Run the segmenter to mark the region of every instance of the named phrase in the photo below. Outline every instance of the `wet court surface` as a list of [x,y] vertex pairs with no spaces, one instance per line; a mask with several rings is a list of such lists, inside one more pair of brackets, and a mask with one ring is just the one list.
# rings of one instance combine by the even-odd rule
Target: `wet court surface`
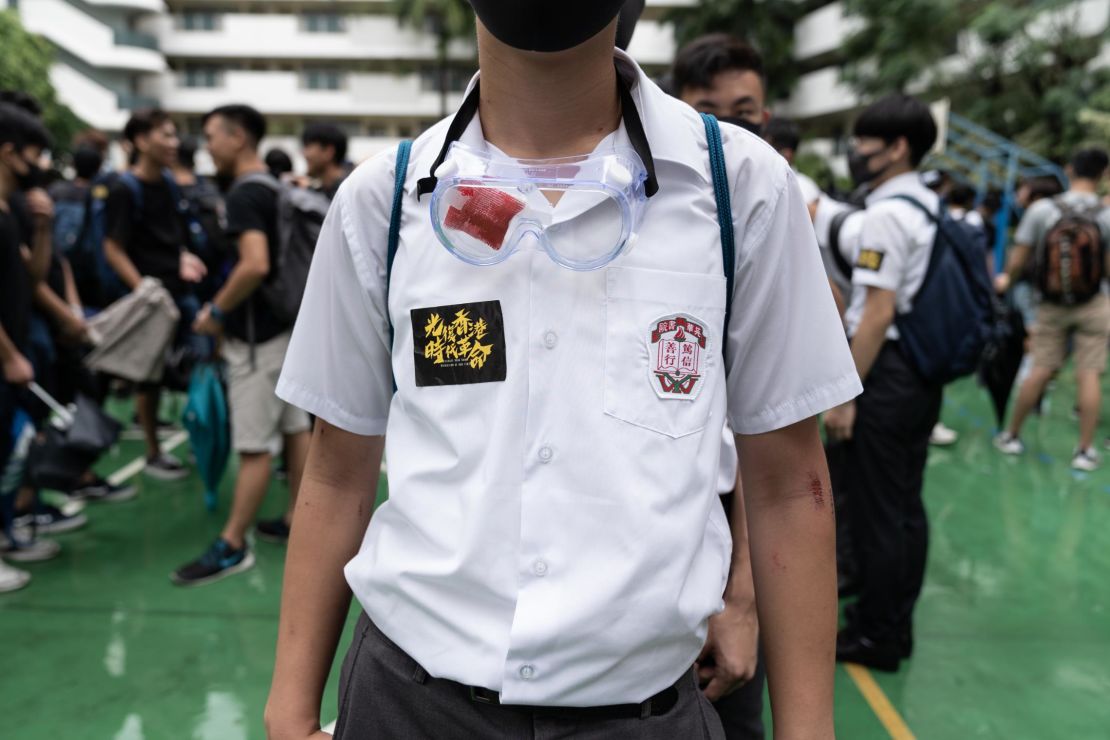
[[[916,653],[895,676],[837,667],[837,737],[855,740],[890,737],[1045,739],[1110,737],[1110,466],[1092,474],[1073,473],[1068,466],[1076,431],[1071,411],[1074,386],[1064,377],[1052,393],[1042,418],[1032,418],[1025,437],[1029,452],[1021,459],[1004,458],[990,446],[994,423],[984,393],[967,380],[948,389],[942,419],[962,435],[956,447],[931,452],[926,481],[926,501],[932,523],[930,560],[924,594],[918,608]],[[272,668],[284,548],[264,542],[256,543],[257,566],[248,573],[193,590],[172,587],[167,577],[174,568],[199,555],[220,529],[231,491],[231,474],[225,477],[220,512],[207,514],[197,478],[169,484],[137,477],[141,495],[131,502],[90,506],[88,528],[59,538],[65,549],[56,561],[28,566],[35,581],[22,592],[0,596],[0,713],[4,737],[128,740],[171,738],[234,740],[263,737],[261,716]],[[139,442],[125,441],[99,466],[104,474],[122,469],[141,453]],[[285,506],[285,485],[275,482],[263,516],[276,515]],[[338,662],[324,699],[325,721],[334,719]]]

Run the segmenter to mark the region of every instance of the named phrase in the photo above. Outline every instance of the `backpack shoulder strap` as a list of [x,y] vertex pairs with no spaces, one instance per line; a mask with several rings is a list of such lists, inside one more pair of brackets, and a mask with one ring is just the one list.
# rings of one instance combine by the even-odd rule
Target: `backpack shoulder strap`
[[850,281],[853,273],[853,268],[851,264],[843,255],[840,249],[840,235],[844,224],[848,217],[859,211],[853,210],[845,210],[835,215],[830,222],[828,248],[838,269],[845,278]]
[[702,113],[709,149],[710,165],[717,208],[726,285],[725,332],[726,338],[730,321],[735,269],[735,238],[732,220],[731,198],[720,128],[716,118],[711,115]]
[[[920,201],[912,196],[905,194],[897,194],[890,197],[889,200],[898,200],[909,203],[924,213],[929,219],[935,223],[939,222],[940,218],[938,214],[931,211]],[[943,210],[944,206],[942,202],[939,207]]]
[[394,327],[388,308],[388,298],[393,265],[399,246],[404,189],[412,145],[412,141],[406,140],[399,144],[396,156],[395,167],[395,179],[387,246],[386,281],[386,312],[389,323],[391,351],[394,338]]
[[119,180],[129,191],[131,196],[133,209],[132,214],[132,220],[137,221],[141,219],[141,212],[143,208],[143,197],[142,186],[138,178],[131,171],[125,171],[119,176]]

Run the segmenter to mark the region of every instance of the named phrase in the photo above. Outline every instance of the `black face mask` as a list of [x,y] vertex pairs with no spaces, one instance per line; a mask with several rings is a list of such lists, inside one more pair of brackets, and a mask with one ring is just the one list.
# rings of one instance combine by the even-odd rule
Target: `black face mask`
[[754,122],[745,118],[733,116],[723,116],[718,118],[720,122],[732,124],[744,129],[762,138],[763,126],[762,122]]
[[14,172],[18,189],[24,191],[31,190],[40,187],[43,180],[43,171],[36,164],[24,160],[28,172],[21,174]]
[[509,46],[526,51],[551,52],[563,51],[577,46],[599,33],[616,18],[625,0],[533,0],[526,2],[519,0],[469,0],[476,15],[495,38]]
[[861,186],[871,182],[883,174],[889,166],[889,164],[876,171],[872,171],[869,166],[870,161],[875,155],[879,154],[882,150],[865,155],[853,150],[848,156],[848,165],[851,178],[856,186]]

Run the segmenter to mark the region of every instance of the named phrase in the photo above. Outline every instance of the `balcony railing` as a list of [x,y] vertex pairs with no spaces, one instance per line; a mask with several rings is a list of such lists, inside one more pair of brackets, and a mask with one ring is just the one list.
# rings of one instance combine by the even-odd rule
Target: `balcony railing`
[[136,111],[136,110],[156,108],[160,107],[160,103],[156,98],[148,96],[132,94],[118,94],[118,107],[122,110]]
[[114,32],[114,40],[117,45],[129,46],[148,49],[154,51],[160,51],[158,39],[153,35],[137,31],[116,29]]

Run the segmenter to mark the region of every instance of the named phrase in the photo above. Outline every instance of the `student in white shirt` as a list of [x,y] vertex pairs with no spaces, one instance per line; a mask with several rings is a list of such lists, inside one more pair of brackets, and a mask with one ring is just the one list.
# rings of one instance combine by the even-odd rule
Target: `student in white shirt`
[[930,433],[939,417],[942,387],[925,383],[902,353],[895,316],[909,311],[925,276],[936,234],[935,218],[940,206],[937,195],[924,186],[915,168],[934,144],[938,130],[927,106],[914,98],[895,94],[880,99],[861,114],[854,126],[855,140],[850,160],[854,180],[871,185],[852,277],[853,291],[846,319],[853,357],[864,384],[863,396],[827,413],[824,421],[831,440],[847,443],[846,455],[838,455],[834,479],[847,482],[845,494],[857,563],[860,598],[838,638],[837,659],[892,672],[912,651],[912,613],[923,582],[929,527],[921,496]]
[[[400,246],[390,270],[387,247],[397,155],[387,151],[359,167],[340,188],[323,230],[278,394],[319,417],[290,538],[274,681],[266,714],[271,738],[308,737],[317,731],[320,699],[353,590],[365,611],[344,672],[337,737],[500,738],[535,732],[609,738],[721,737],[693,670],[696,660],[713,674],[706,690],[727,691],[736,683],[734,636],[747,612],[729,584],[734,554],[717,492],[721,429],[728,417],[737,434],[751,533],[751,557],[778,734],[786,737],[832,738],[832,649],[836,615],[832,510],[816,415],[853,397],[861,389],[825,282],[806,209],[790,168],[759,139],[729,126],[723,129],[736,249],[733,295],[728,297],[704,123],[694,111],[660,91],[614,44],[620,2],[470,0],[477,11],[480,71],[457,118],[434,127],[415,142],[400,202]],[[478,198],[479,171],[567,177],[565,191],[534,192],[522,174]],[[609,161],[613,182],[652,197],[581,191],[575,170]],[[578,270],[620,223],[635,225],[635,244],[619,235],[610,263]],[[390,499],[370,519],[382,454],[388,444]],[[672,344],[693,360],[683,378],[668,371]],[[575,156],[569,168],[543,160]],[[508,219],[525,207],[529,221]],[[523,223],[533,233],[514,241]]]

